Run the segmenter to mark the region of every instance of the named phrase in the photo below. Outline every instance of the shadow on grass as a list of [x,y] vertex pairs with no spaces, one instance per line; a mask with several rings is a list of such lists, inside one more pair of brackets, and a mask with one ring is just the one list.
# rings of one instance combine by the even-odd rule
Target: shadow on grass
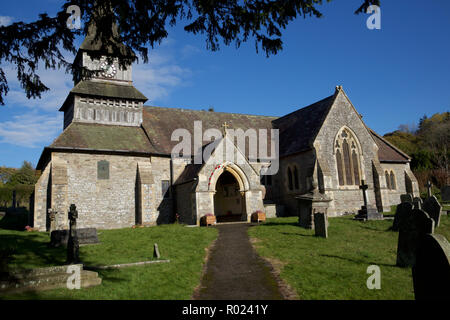
[[361,228],[364,229],[372,231],[381,232],[381,233],[388,232],[393,231],[391,230],[392,226],[390,226],[386,229],[381,230],[377,228],[368,226],[366,225],[360,225]]
[[256,225],[259,226],[265,227],[276,226],[293,226],[300,227],[300,226],[297,222],[293,222],[285,223],[287,222],[282,223],[278,222],[266,222],[264,223]]
[[330,258],[333,258],[347,261],[352,262],[358,264],[363,264],[374,265],[390,267],[396,267],[396,264],[387,264],[375,262],[366,261],[362,260],[347,258],[339,256],[326,254],[319,254],[319,256]]
[[38,234],[27,234],[26,236],[10,235],[1,235],[0,249],[11,248],[15,251],[15,255],[19,256],[20,260],[16,257],[13,256],[12,263],[23,260],[23,262],[30,262],[31,264],[36,263],[37,266],[46,266],[64,264],[66,259],[66,250],[63,248],[51,248],[47,242],[43,241],[42,235]]
[[315,235],[313,234],[308,234],[310,235],[306,234],[295,233],[285,232],[281,232],[281,234],[286,235],[298,236],[305,237],[315,237]]

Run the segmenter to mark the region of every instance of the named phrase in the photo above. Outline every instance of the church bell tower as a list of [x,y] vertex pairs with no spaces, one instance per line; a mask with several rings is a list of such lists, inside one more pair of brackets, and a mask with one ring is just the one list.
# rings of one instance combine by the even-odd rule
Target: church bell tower
[[[70,92],[63,105],[59,111],[64,112],[64,129],[73,122],[82,123],[91,123],[109,125],[132,126],[140,126],[142,122],[143,105],[147,99],[144,95],[135,88],[132,82],[132,66],[121,67],[117,58],[110,55],[99,55],[100,49],[102,48],[100,40],[96,39],[96,29],[95,24],[90,23],[87,35],[79,49],[75,59],[74,63],[93,72],[90,77],[80,77],[74,80],[74,87]],[[99,58],[92,58],[88,53],[96,52]],[[124,44],[119,44],[120,49],[126,52],[126,48]],[[118,36],[117,28],[113,28],[113,35]]]

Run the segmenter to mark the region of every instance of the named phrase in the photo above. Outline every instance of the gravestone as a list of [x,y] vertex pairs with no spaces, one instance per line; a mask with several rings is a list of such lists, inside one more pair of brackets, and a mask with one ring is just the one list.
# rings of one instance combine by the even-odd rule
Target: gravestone
[[71,204],[69,212],[68,217],[70,224],[69,235],[67,247],[67,264],[77,264],[80,262],[79,255],[79,244],[77,235],[76,230],[76,221],[78,217],[78,213],[74,204]]
[[[95,244],[99,243],[99,241],[96,228],[80,228],[75,231],[77,235],[78,239],[80,245],[91,244]],[[55,230],[51,232],[50,247],[58,247],[63,246],[67,247],[69,236],[69,230]]]
[[414,290],[416,300],[450,300],[450,244],[444,236],[437,234],[426,234],[421,238],[417,250],[416,263],[412,270]]
[[446,202],[449,201],[450,201],[450,185],[448,185],[441,188],[441,197],[442,201]]
[[314,213],[314,222],[315,236],[327,238],[328,236],[327,227],[328,229],[328,223],[327,214],[323,213]]
[[423,202],[421,198],[419,197],[414,197],[413,202],[414,209],[422,209]]
[[427,198],[424,203],[423,206],[423,210],[428,213],[429,216],[434,220],[435,226],[436,227],[438,227],[440,223],[440,219],[442,208],[437,199],[435,196],[430,196],[432,197]]
[[153,258],[160,259],[160,254],[159,249],[157,244],[155,242],[154,247],[154,251],[153,255],[155,257]]
[[395,231],[399,231],[399,224],[400,226],[402,220],[408,217],[411,213],[413,209],[413,204],[409,202],[404,202],[397,205],[396,212],[394,218],[393,226],[392,226],[391,230]]
[[413,203],[413,195],[409,193],[408,194],[404,194],[400,195],[400,197],[401,203],[408,202]]
[[425,211],[418,209],[413,209],[409,215],[405,215],[405,217],[400,220],[397,254],[397,266],[404,267],[409,267],[415,265],[416,259],[416,252],[419,241],[425,234],[434,234],[434,222]]
[[432,195],[432,183],[429,181],[428,180],[426,185],[425,185],[427,188],[427,198],[431,197]]
[[356,220],[383,220],[383,214],[378,212],[379,211],[375,208],[369,207],[368,205],[367,194],[367,190],[369,186],[367,184],[366,185],[364,180],[361,180],[361,184],[358,188],[362,190],[363,196],[363,201],[364,203],[360,210],[358,210],[358,214],[355,217]]

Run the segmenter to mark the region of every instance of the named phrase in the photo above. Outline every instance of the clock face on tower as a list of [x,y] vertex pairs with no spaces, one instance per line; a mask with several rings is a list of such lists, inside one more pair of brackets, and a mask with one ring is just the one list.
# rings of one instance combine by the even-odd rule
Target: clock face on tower
[[102,71],[101,70],[101,75],[106,78],[113,78],[116,74],[117,73],[117,69],[115,65],[113,64],[108,64],[107,62],[103,62],[100,67]]

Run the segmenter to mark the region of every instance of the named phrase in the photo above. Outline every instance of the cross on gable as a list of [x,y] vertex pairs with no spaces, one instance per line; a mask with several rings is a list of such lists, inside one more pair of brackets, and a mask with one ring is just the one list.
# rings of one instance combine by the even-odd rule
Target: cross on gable
[[223,131],[225,135],[227,128],[228,130],[229,124],[225,121],[222,126],[223,127]]

